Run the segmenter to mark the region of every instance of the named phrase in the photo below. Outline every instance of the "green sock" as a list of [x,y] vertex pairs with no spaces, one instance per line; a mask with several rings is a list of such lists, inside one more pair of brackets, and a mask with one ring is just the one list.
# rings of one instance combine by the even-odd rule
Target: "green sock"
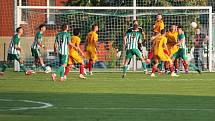
[[189,66],[193,68],[195,70],[199,70],[199,68],[194,65],[195,64],[189,63]]
[[61,76],[62,78],[62,72],[64,75],[64,66],[61,66],[57,69],[56,74]]
[[32,65],[34,66],[31,66],[31,69],[35,71],[36,69],[36,65]]
[[162,61],[161,61],[158,66],[159,70],[162,71],[164,62]]
[[20,68],[25,72],[27,71],[26,66],[25,68],[24,64],[20,64]]
[[42,66],[42,68],[45,72],[46,71],[46,67],[44,63]]
[[124,75],[127,71],[128,67],[126,64],[123,68],[123,73]]
[[65,69],[65,67],[63,67],[61,73],[60,72],[60,77],[64,77]]
[[145,71],[147,68],[146,63],[144,62],[142,62],[142,66]]
[[5,71],[7,67],[7,65],[5,64],[3,64],[1,70],[1,72],[5,72]]

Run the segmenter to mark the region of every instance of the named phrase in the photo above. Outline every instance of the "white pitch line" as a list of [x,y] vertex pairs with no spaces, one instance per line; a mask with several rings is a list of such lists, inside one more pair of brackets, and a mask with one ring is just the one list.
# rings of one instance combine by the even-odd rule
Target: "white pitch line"
[[121,107],[117,108],[112,107],[108,108],[99,108],[91,107],[89,108],[85,107],[81,108],[83,107],[78,108],[74,107],[56,107],[53,109],[60,109],[75,110],[148,110],[163,111],[215,111],[215,109],[203,108],[164,108],[152,107],[146,108],[148,107],[143,108],[145,107],[140,108],[142,107],[138,108],[131,108],[133,107],[129,108],[119,108]]
[[[4,99],[0,99],[0,101],[5,101],[10,102],[14,101],[12,102],[22,102],[29,103],[40,104],[43,106],[35,107],[7,107],[10,109],[1,109],[1,108],[0,106],[0,111],[4,111],[9,110],[10,111],[25,110],[38,109],[42,109],[46,108],[53,107],[53,105],[49,103],[37,101],[27,100],[18,100]],[[4,107],[2,108],[7,108],[5,107]]]

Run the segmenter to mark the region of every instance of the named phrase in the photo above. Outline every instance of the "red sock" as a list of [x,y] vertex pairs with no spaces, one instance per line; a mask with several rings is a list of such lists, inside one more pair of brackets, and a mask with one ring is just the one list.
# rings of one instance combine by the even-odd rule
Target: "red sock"
[[182,62],[185,70],[189,69],[188,68],[188,63],[187,65],[186,61],[183,60]]
[[88,62],[85,66],[85,68],[89,68],[89,64]]
[[148,60],[149,58],[151,60],[153,57],[153,52],[151,51],[148,56]]
[[166,62],[165,65],[165,70],[167,71],[169,67],[169,62]]
[[79,68],[80,68],[80,74],[82,74],[83,76],[84,72],[84,65],[82,63]]
[[89,61],[89,71],[92,71],[93,61],[91,58]]
[[174,63],[175,65],[175,69],[179,69],[179,64],[177,60],[176,59]]
[[156,69],[157,71],[157,66],[153,66],[152,71],[152,73],[155,73]]
[[173,66],[171,64],[169,68],[170,68],[170,71],[171,73],[174,72]]
[[67,76],[72,66],[73,65],[68,65],[65,70],[64,75]]

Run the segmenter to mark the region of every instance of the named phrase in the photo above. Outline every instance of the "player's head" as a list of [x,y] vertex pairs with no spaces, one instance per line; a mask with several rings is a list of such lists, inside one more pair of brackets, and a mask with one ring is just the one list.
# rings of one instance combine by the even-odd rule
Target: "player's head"
[[91,30],[97,32],[98,30],[98,25],[97,24],[93,24]]
[[21,35],[25,32],[24,31],[22,27],[18,27],[17,29],[16,27],[16,32]]
[[166,30],[164,29],[161,30],[161,35],[165,35],[166,34]]
[[79,28],[75,28],[73,31],[73,35],[75,36],[79,36],[80,34],[80,29]]
[[63,31],[68,31],[69,29],[69,25],[67,24],[63,24],[61,28]]
[[137,20],[133,20],[133,25],[136,24],[138,25],[138,20],[136,19]]
[[156,15],[158,16],[157,17],[156,16],[157,20],[162,20],[162,14],[160,13]]
[[134,31],[136,29],[138,29],[138,20],[133,20],[133,27]]
[[172,32],[177,31],[176,29],[176,25],[174,24],[172,24],[170,28],[171,33]]
[[45,30],[46,32],[46,26],[43,24],[42,24],[39,26],[39,30],[44,32]]
[[183,26],[178,25],[177,28],[178,33],[181,34],[183,32],[182,27]]

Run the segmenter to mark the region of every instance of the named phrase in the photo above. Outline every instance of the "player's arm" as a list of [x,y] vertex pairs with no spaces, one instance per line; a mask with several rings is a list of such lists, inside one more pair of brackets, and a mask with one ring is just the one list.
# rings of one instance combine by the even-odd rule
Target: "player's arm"
[[70,40],[69,42],[69,46],[74,47],[72,48],[76,49],[78,48],[74,45],[76,44],[73,44]]
[[77,44],[77,50],[82,54],[80,55],[84,56],[84,54],[79,45],[81,44]]
[[143,45],[142,44],[143,40],[143,36],[141,32],[140,37],[138,40],[138,48],[141,52],[142,51],[142,47]]
[[94,35],[93,39],[94,37],[94,45],[97,51],[98,51],[98,47],[99,49],[98,44],[98,36],[96,35]]
[[127,38],[126,34],[124,34],[123,39],[123,47],[125,50],[126,46],[126,42]]
[[180,38],[182,39],[179,39],[177,43],[174,45],[178,46],[185,41],[185,38]]
[[37,39],[37,45],[38,45],[42,48],[46,49],[46,47],[43,43],[42,45],[41,39],[43,39],[41,37]]

